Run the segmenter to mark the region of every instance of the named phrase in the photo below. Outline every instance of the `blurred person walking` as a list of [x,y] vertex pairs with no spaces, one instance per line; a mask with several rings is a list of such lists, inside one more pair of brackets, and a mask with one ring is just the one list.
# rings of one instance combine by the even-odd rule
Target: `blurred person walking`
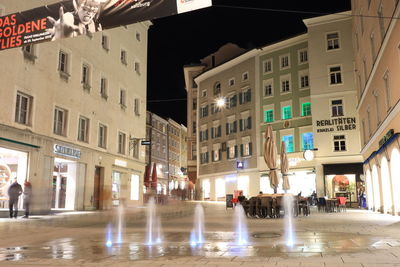
[[[12,183],[8,189],[9,202],[9,206],[10,218],[16,218],[18,213],[18,201],[19,197],[22,193],[22,189],[21,185],[17,182],[17,178],[14,178],[14,182]],[[13,213],[13,209],[14,207],[14,211]]]
[[30,182],[29,181],[25,181],[24,186],[23,199],[23,203],[25,211],[25,215],[21,218],[29,218],[29,214],[30,206],[32,195],[32,186]]

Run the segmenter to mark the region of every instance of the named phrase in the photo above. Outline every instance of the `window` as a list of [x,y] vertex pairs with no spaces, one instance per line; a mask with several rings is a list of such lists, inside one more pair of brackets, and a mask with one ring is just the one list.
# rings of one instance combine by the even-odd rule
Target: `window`
[[301,116],[311,116],[311,103],[309,102],[305,102],[307,103],[302,103],[301,105],[302,107],[301,112]]
[[107,79],[103,77],[101,78],[100,87],[100,93],[102,97],[102,98],[107,99]]
[[389,110],[391,108],[390,99],[391,101],[391,96],[389,82],[389,73],[390,72],[386,71],[383,77],[385,89],[386,99],[387,110]]
[[136,40],[140,42],[141,40],[141,36],[140,32],[136,32],[136,36],[135,34]]
[[109,49],[109,41],[108,36],[107,36],[103,34],[102,36],[101,43],[104,50],[108,51]]
[[341,71],[341,67],[339,66],[329,67],[330,77],[330,84],[332,85],[337,84],[341,84],[342,82]]
[[249,77],[249,74],[250,73],[246,72],[242,74],[242,81],[247,81]]
[[286,106],[282,107],[282,119],[284,120],[293,118],[292,117],[292,113],[291,106]]
[[235,85],[235,80],[236,79],[232,78],[228,80],[230,81],[228,83],[230,87]]
[[[133,158],[134,158],[138,159],[139,157],[139,139],[133,139],[130,144],[129,147],[131,150],[132,148],[132,154]],[[160,151],[160,144],[158,144],[158,151]]]
[[241,156],[251,156],[252,154],[252,144],[251,142],[247,142],[243,144],[241,144]]
[[192,109],[195,110],[197,109],[197,100],[195,97],[192,102]]
[[195,135],[197,129],[196,125],[196,121],[193,121],[193,127],[192,131]]
[[228,109],[232,108],[237,106],[237,95],[235,94],[236,95],[229,96],[227,97],[228,103],[226,105]]
[[272,79],[270,80],[264,81],[263,84],[263,93],[264,97],[268,97],[273,96],[273,81]]
[[89,90],[90,90],[90,68],[88,64],[83,64],[82,67],[82,78],[81,82],[83,86],[84,89]]
[[68,74],[68,54],[65,52],[61,50],[59,52],[59,61],[58,70],[63,73]]
[[267,123],[269,123],[274,121],[274,117],[273,110],[271,109],[264,111],[264,121]]
[[53,131],[55,134],[65,136],[66,134],[67,116],[67,111],[63,109],[59,108],[55,108],[54,119]]
[[36,57],[35,52],[35,48],[34,44],[30,44],[22,47],[24,58],[33,62],[35,61]]
[[220,161],[222,157],[222,153],[220,147],[218,150],[217,148],[217,147],[213,149],[216,149],[212,151],[213,158],[212,159],[213,162]]
[[139,116],[140,114],[140,99],[136,98],[135,97],[134,104],[134,112],[136,116]]
[[206,130],[200,131],[200,142],[208,140],[208,129],[204,129]]
[[227,149],[228,153],[227,151],[227,158],[229,159],[233,159],[237,157],[237,145],[231,144],[233,145],[230,145]]
[[221,86],[220,82],[216,82],[214,86],[214,92],[213,90],[214,96],[216,95],[219,95],[221,92]]
[[235,121],[230,122],[226,123],[226,135],[232,134],[237,132],[237,122]]
[[121,132],[119,132],[118,135],[118,153],[121,154],[125,154],[126,138],[126,134]]
[[78,132],[78,140],[84,142],[88,142],[89,123],[89,119],[82,116],[81,115],[79,119]]
[[310,87],[309,86],[309,77],[308,73],[301,73],[300,76],[300,87],[301,89],[306,88]]
[[203,152],[205,153],[200,153],[200,163],[203,164],[208,163],[209,159],[209,155],[208,152]]
[[122,89],[120,91],[119,105],[120,103],[121,107],[126,108],[126,90]]
[[283,93],[290,92],[290,80],[286,78],[283,78],[281,81],[281,92]]
[[137,61],[135,61],[134,64],[134,69],[137,74],[138,74],[142,73],[140,71],[140,63]]
[[202,97],[206,97],[207,95],[207,90],[203,90],[202,93]]
[[308,62],[308,52],[305,48],[304,50],[300,50],[298,54],[298,56],[299,64],[303,64]]
[[211,128],[211,138],[214,138],[212,139],[216,138],[221,137],[221,126],[219,125],[220,126],[215,126]]
[[196,160],[197,158],[197,145],[196,143],[192,143],[192,153],[191,151],[192,155],[191,153],[192,157],[192,160]]
[[102,148],[106,148],[107,142],[107,126],[103,125],[104,124],[99,124],[98,139],[98,146]]
[[272,59],[269,59],[263,62],[263,72],[265,73],[269,73],[273,71]]
[[284,56],[280,56],[280,68],[283,69],[290,67],[290,64],[289,55],[282,55]]
[[285,144],[287,154],[288,153],[294,152],[294,148],[293,135],[288,135],[286,136],[282,136],[282,140]]
[[22,124],[29,125],[30,125],[31,121],[31,115],[32,97],[27,95],[20,92],[17,92],[16,106],[15,117],[15,122]]
[[122,64],[127,65],[127,52],[123,49],[121,49],[120,54],[120,59]]
[[331,50],[338,49],[340,47],[339,42],[339,33],[337,32],[333,33],[331,33],[327,34],[327,50]]
[[200,117],[202,118],[208,116],[208,105],[204,106],[203,105],[200,109]]
[[239,102],[240,104],[244,104],[250,102],[251,102],[251,90],[250,88],[244,91],[239,93]]
[[335,152],[342,151],[346,151],[346,142],[345,135],[335,135],[334,137],[333,135],[334,145],[334,150]]
[[307,132],[309,133],[303,133],[302,136],[302,150],[312,150],[314,149],[313,134],[312,132]]
[[240,131],[244,131],[250,129],[251,129],[251,117],[249,116],[250,117],[244,118],[239,120],[239,127]]
[[344,115],[343,108],[343,101],[339,99],[340,100],[332,100],[331,103],[332,117],[342,116]]

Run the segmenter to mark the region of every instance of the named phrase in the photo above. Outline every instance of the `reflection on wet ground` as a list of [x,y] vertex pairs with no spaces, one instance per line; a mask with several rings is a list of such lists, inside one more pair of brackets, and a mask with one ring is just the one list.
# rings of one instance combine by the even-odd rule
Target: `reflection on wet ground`
[[124,241],[120,244],[114,244],[108,248],[105,244],[104,235],[94,236],[90,239],[66,238],[53,240],[49,242],[35,244],[28,247],[20,247],[0,248],[0,261],[15,261],[32,258],[47,259],[83,259],[100,260],[111,256],[118,259],[142,260],[167,256],[193,256],[216,257],[231,257],[235,256],[246,257],[254,256],[259,257],[305,257],[324,254],[352,253],[396,246],[400,246],[400,240],[356,234],[329,232],[314,232],[298,231],[296,235],[296,241],[293,247],[285,247],[282,237],[283,233],[275,232],[256,232],[251,235],[249,244],[245,246],[238,246],[234,244],[235,237],[233,232],[221,232],[205,233],[206,243],[193,247],[189,243],[189,233],[181,232],[170,232],[164,234],[164,240],[169,240],[159,245],[148,246],[144,244],[145,237],[144,233],[126,233]]

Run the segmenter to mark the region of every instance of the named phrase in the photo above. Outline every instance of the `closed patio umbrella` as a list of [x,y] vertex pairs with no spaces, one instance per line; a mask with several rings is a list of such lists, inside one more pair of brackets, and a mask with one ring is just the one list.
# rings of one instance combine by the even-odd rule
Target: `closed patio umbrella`
[[144,184],[147,190],[148,187],[149,189],[150,183],[149,185],[150,173],[150,165],[146,165],[145,169],[144,180]]
[[290,186],[288,176],[288,170],[289,168],[287,155],[286,150],[286,145],[284,141],[282,141],[281,146],[281,152],[280,156],[281,162],[281,170],[283,181],[283,189],[286,191],[290,189]]
[[264,159],[267,165],[270,170],[269,176],[270,180],[270,186],[274,189],[274,193],[278,192],[277,191],[277,188],[279,183],[277,175],[277,151],[276,144],[274,139],[271,125],[268,124],[266,130],[265,136],[264,151]]

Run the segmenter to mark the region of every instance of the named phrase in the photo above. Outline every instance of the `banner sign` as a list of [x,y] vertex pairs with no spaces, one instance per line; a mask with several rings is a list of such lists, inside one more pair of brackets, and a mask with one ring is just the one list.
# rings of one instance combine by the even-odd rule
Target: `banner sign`
[[7,15],[0,18],[0,50],[18,47],[35,43],[73,37],[85,34],[91,34],[95,32],[144,21],[174,15],[212,6],[212,0],[63,0],[58,3],[44,6],[25,11]]
[[317,129],[317,133],[324,132],[343,131],[356,130],[356,118],[354,117],[344,117],[342,118],[338,118],[326,120],[317,120],[316,122],[316,126],[319,127],[325,127]]

